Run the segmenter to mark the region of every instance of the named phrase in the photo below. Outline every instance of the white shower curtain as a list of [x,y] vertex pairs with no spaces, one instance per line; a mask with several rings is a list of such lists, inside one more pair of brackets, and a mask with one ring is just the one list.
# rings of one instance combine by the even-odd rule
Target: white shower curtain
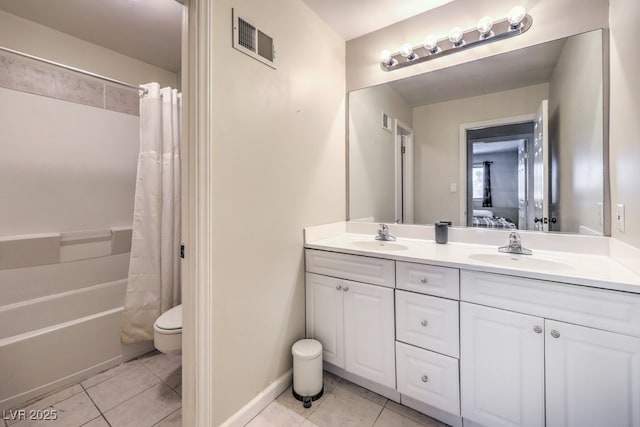
[[180,160],[181,94],[168,87],[161,89],[158,83],[151,83],[144,86],[149,92],[140,99],[140,141],[135,196],[131,254],[121,333],[122,342],[130,343],[153,340],[153,325],[158,316],[180,302],[180,263],[179,258],[180,236]]

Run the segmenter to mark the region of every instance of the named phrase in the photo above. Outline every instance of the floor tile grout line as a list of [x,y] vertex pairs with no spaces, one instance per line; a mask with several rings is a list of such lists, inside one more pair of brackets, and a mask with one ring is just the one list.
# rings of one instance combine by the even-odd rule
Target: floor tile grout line
[[381,407],[381,408],[376,418],[372,424],[372,427],[374,426],[380,417],[385,408],[386,404],[386,402],[385,401],[385,405]]
[[165,417],[160,420],[156,423],[151,426],[154,427],[158,425],[168,418],[172,416],[174,414],[182,409],[182,407],[179,407],[179,408],[169,414]]
[[109,422],[104,414],[100,408],[96,403],[86,389],[81,383],[80,386],[93,404],[99,412],[101,417],[103,418],[109,427],[112,427],[110,422]]
[[[101,381],[90,386],[85,388],[84,384],[81,384],[92,378],[93,378],[93,376],[87,379],[86,379],[79,383],[83,388],[88,389],[93,388],[99,385],[120,375],[122,375],[122,373],[118,373],[113,376],[109,377],[106,378]],[[100,375],[115,369],[121,366],[129,363],[133,361],[138,361],[141,365],[143,364],[136,359],[132,359],[132,360],[126,362],[120,363],[120,364],[106,370],[98,373],[94,376]]]

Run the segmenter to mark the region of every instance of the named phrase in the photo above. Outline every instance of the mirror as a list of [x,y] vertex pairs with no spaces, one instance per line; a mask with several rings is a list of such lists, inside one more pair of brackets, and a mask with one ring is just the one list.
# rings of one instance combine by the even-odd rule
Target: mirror
[[349,219],[353,221],[397,222],[413,224],[432,224],[439,221],[452,221],[454,225],[601,235],[605,233],[606,208],[605,168],[604,79],[603,30],[590,32],[355,91],[349,93]]

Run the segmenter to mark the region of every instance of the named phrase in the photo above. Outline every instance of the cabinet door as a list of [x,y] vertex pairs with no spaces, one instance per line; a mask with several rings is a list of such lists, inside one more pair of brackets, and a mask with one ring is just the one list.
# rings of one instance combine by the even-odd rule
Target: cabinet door
[[306,331],[307,337],[317,339],[323,345],[323,359],[328,362],[344,369],[344,337],[342,280],[307,272],[306,277]]
[[372,381],[392,388],[396,386],[395,378],[394,321],[394,302],[393,289],[372,285],[343,281],[344,304],[345,344],[345,369],[350,372]]
[[546,320],[545,335],[547,414],[547,427],[560,427],[640,426],[640,339],[619,334],[553,321]]
[[462,417],[481,425],[494,427],[509,426],[544,426],[544,319],[527,315],[461,302],[461,395]]

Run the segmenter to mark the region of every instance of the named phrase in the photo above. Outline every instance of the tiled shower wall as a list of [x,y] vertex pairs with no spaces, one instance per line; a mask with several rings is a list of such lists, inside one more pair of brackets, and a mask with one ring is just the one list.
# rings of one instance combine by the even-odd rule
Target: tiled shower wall
[[60,68],[9,54],[0,55],[0,410],[15,407],[44,394],[80,381],[94,374],[152,349],[152,343],[148,342],[133,346],[123,346],[120,341],[120,324],[127,281],[139,137],[138,92]]
[[0,53],[0,87],[44,96],[61,100],[133,115],[139,115],[139,96],[137,90],[116,85],[72,71],[8,53]]

